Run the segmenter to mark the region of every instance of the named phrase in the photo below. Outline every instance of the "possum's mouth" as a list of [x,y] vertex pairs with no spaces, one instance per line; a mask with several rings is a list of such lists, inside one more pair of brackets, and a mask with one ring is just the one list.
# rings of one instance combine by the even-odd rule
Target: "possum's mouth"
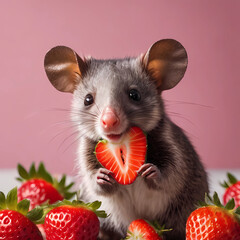
[[115,131],[117,132],[113,131],[108,133],[104,132],[102,134],[102,139],[104,139],[111,143],[116,144],[120,143],[124,140],[127,133],[129,129],[128,128],[124,129],[126,128],[122,129],[119,131]]
[[123,135],[123,133],[119,134],[112,134],[106,135],[107,140],[111,142],[116,143],[120,141]]

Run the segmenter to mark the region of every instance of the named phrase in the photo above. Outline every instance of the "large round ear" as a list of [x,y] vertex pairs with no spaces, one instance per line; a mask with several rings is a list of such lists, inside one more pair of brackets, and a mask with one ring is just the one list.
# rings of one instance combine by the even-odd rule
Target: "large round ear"
[[73,93],[77,85],[81,80],[87,69],[87,64],[70,48],[63,46],[58,46],[53,48],[47,53],[45,57],[44,64],[45,70],[49,80],[56,89],[63,92],[69,92]]
[[183,77],[186,70],[188,61],[187,54],[185,49],[178,41],[171,39],[163,39],[153,44],[143,58],[143,63],[146,70],[150,75],[152,79],[156,82],[157,86],[160,91],[169,89],[174,87]]

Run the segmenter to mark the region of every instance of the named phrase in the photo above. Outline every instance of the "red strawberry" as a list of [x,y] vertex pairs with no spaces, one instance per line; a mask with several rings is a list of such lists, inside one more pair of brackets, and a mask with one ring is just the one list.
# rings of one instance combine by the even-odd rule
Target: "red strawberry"
[[224,181],[223,185],[222,183],[221,185],[226,188],[226,190],[224,194],[223,199],[224,204],[226,204],[230,199],[234,198],[235,202],[235,208],[240,207],[240,181],[237,180],[236,177],[229,173],[227,173],[228,178],[228,182]]
[[128,229],[128,233],[126,239],[135,240],[162,240],[162,233],[165,231],[171,231],[163,228],[162,229],[156,221],[153,225],[142,219],[136,219],[138,220],[134,220],[129,226]]
[[124,139],[119,144],[111,143],[105,140],[100,141],[97,145],[95,150],[96,156],[98,160],[102,165],[104,167],[114,173],[114,177],[117,182],[121,184],[131,184],[136,178],[138,169],[143,165],[145,161],[146,149],[147,143],[145,135],[140,128],[136,127],[132,127],[125,135]]
[[206,195],[206,203],[201,204],[204,205],[192,212],[187,221],[186,228],[186,240],[231,240],[240,240],[240,207],[234,211],[233,209],[235,205],[234,203],[234,199],[232,199],[227,203],[225,207],[221,204],[219,198],[215,192],[213,199]]
[[39,220],[43,214],[43,210],[38,208],[32,210],[32,211],[28,212],[30,201],[26,199],[21,201],[17,204],[17,188],[13,188],[8,194],[6,199],[5,196],[1,191],[0,194],[0,239],[5,240],[44,240],[40,232],[37,227],[33,222]]
[[100,224],[98,217],[107,217],[105,212],[96,210],[101,206],[101,203],[97,201],[92,203],[86,204],[80,201],[75,201],[71,202],[64,200],[64,201],[52,206],[53,209],[48,212],[45,218],[44,226],[47,240],[63,240],[67,239],[80,240],[85,239],[92,240],[96,240],[99,233]]
[[75,194],[67,191],[74,185],[71,183],[67,186],[65,186],[66,177],[64,174],[62,178],[59,182],[57,180],[52,178],[51,176],[46,170],[43,164],[44,163],[40,163],[38,170],[36,171],[34,163],[30,168],[29,172],[26,171],[22,165],[18,164],[18,171],[21,178],[16,178],[24,183],[21,186],[18,190],[18,200],[29,199],[30,201],[30,209],[32,209],[36,206],[43,204],[47,201],[51,204],[56,202],[56,201],[65,199],[69,199]]

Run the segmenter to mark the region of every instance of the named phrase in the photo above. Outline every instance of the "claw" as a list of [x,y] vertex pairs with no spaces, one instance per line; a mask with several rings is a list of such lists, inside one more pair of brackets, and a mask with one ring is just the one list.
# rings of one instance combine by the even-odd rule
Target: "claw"
[[97,173],[96,176],[97,180],[97,184],[98,183],[101,185],[105,184],[110,185],[116,183],[116,182],[112,175],[113,175],[113,172],[110,171],[104,168],[100,168]]
[[158,169],[156,165],[149,163],[142,165],[138,171],[138,175],[139,175],[147,179],[159,179],[161,174],[159,169]]

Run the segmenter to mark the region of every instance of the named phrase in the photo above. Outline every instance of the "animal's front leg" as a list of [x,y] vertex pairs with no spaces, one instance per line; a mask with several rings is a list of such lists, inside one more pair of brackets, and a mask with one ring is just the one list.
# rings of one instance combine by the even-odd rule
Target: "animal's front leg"
[[161,179],[161,173],[157,166],[151,163],[146,163],[141,166],[138,171],[138,175],[144,178],[149,187],[156,188],[158,185]]
[[96,173],[95,175],[96,189],[97,193],[101,195],[105,195],[114,193],[117,189],[118,188],[118,184],[115,179],[114,179],[112,175],[113,173],[110,171],[104,168],[99,168]]

